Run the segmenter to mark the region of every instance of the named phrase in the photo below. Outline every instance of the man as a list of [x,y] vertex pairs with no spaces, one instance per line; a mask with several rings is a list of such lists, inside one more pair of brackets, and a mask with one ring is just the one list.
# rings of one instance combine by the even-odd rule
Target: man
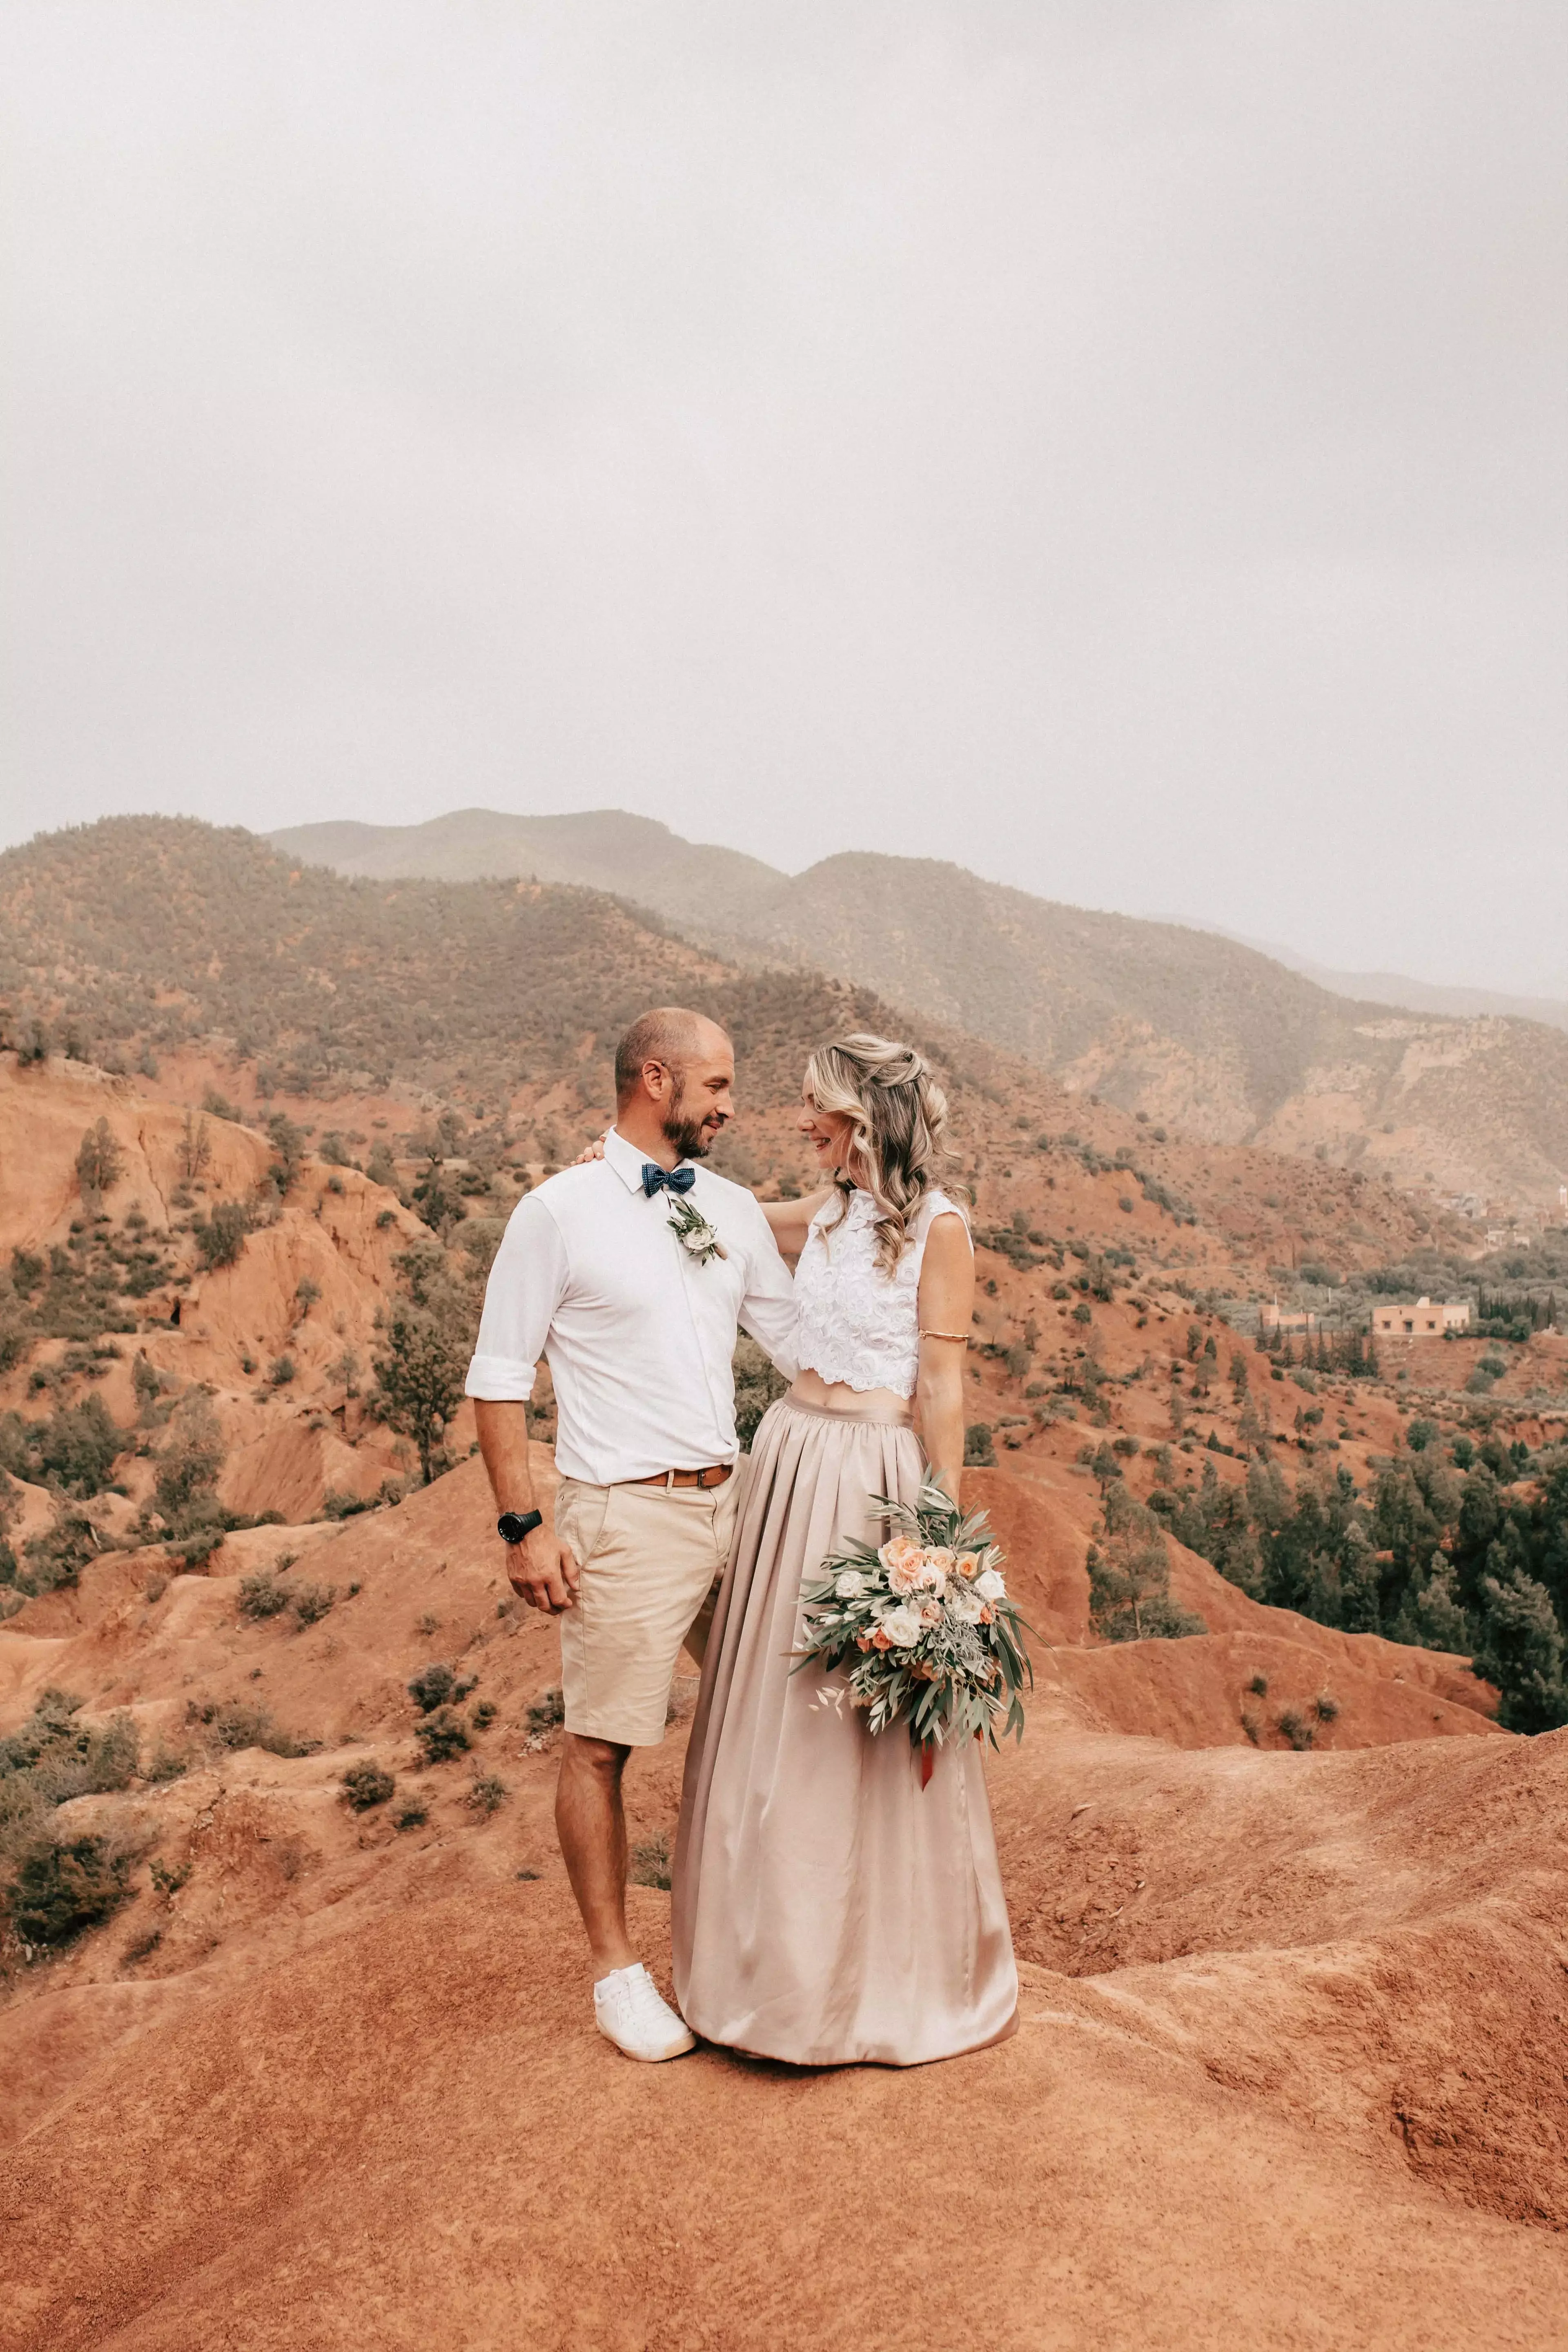
[[[560,1618],[564,1728],[556,1806],[557,1832],[593,1953],[596,2022],[627,2055],[655,2061],[681,2055],[694,2040],[637,1958],[626,1924],[626,1839],[620,1783],[630,1748],[661,1743],[676,1659],[683,1643],[700,1662],[734,1520],[738,1488],[731,1359],[740,1324],[791,1374],[792,1282],[751,1193],[697,1165],[732,1114],[733,1047],[716,1024],[677,1007],[646,1013],[621,1040],[616,1061],[616,1116],[600,1160],[562,1171],[518,1203],[494,1263],[468,1381],[513,1587],[531,1605]],[[529,1459],[525,1409],[541,1352],[550,1362],[558,1408],[554,1536],[541,1523]]]

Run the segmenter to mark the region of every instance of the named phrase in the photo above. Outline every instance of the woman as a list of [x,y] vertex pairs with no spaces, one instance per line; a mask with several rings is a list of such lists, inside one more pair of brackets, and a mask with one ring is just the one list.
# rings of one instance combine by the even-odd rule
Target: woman
[[800,1124],[832,1181],[809,1200],[767,1205],[780,1249],[796,1258],[798,1378],[759,1424],[730,1565],[714,1618],[688,1759],[674,1875],[674,1971],[678,2003],[692,2029],[710,2041],[796,2063],[917,2063],[985,2046],[1016,2030],[1016,1977],[978,1744],[945,1747],[922,1790],[919,1760],[901,1725],[872,1738],[837,1678],[798,1664],[801,1586],[827,1555],[872,1531],[874,1495],[914,1503],[927,1470],[958,1500],[963,1460],[964,1360],[973,1288],[973,1252],[964,1214],[936,1185],[944,1158],[945,1100],[915,1050],[856,1034],[816,1053],[807,1067]]

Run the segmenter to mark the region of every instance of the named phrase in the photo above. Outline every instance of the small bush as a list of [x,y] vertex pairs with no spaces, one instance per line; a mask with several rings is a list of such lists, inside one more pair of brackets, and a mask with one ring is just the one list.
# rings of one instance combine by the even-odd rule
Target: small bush
[[58,1843],[44,1836],[23,1852],[7,1899],[12,1926],[23,1945],[37,1948],[58,1948],[111,1915],[129,1893],[130,1858],[105,1837],[89,1834]]
[[236,1264],[242,1254],[253,1223],[252,1212],[245,1202],[232,1201],[216,1202],[206,1219],[198,1219],[191,1228],[204,1267],[211,1272]]
[[343,1775],[342,1786],[345,1801],[355,1811],[365,1811],[388,1801],[395,1791],[395,1779],[394,1775],[374,1762],[366,1761],[351,1766]]
[[494,1701],[485,1699],[478,1703],[471,1711],[471,1721],[476,1728],[482,1731],[489,1728],[499,1714],[499,1708]]
[[563,1725],[564,1715],[563,1693],[559,1686],[552,1686],[527,1708],[525,1718],[525,1729],[531,1736],[542,1737]]
[[307,1584],[296,1588],[291,1596],[294,1614],[300,1626],[304,1628],[320,1622],[331,1611],[337,1596],[337,1587]]
[[470,1743],[468,1727],[453,1707],[442,1705],[426,1714],[416,1727],[427,1764],[436,1764],[446,1761],[468,1749]]
[[291,1357],[285,1352],[273,1360],[268,1370],[268,1379],[272,1386],[287,1385],[293,1381],[296,1375],[296,1366]]
[[242,1615],[256,1621],[267,1620],[280,1614],[289,1607],[294,1597],[289,1590],[278,1583],[273,1570],[263,1570],[243,1578],[240,1586],[237,1605]]
[[1336,1720],[1340,1713],[1340,1704],[1332,1695],[1325,1690],[1318,1694],[1314,1701],[1314,1711],[1320,1721],[1327,1724]]
[[395,1829],[401,1832],[423,1826],[428,1819],[427,1808],[416,1801],[405,1804],[394,1817]]
[[428,1715],[443,1706],[459,1704],[475,1686],[474,1678],[460,1678],[451,1666],[440,1662],[434,1662],[410,1680],[405,1688],[422,1713]]
[[475,1779],[468,1794],[467,1801],[471,1808],[488,1817],[495,1812],[505,1801],[510,1792],[505,1783],[494,1776],[482,1776]]
[[215,1738],[223,1748],[237,1751],[252,1746],[286,1759],[310,1753],[319,1743],[300,1741],[277,1725],[268,1708],[238,1700],[200,1710],[200,1720],[209,1727]]
[[1292,1749],[1300,1752],[1310,1748],[1313,1746],[1314,1733],[1312,1726],[1295,1708],[1287,1708],[1280,1711],[1276,1719],[1276,1727]]
[[632,1884],[666,1891],[671,1888],[671,1858],[668,1833],[660,1832],[653,1838],[635,1845],[631,1852],[629,1877]]
[[1260,1672],[1253,1675],[1247,1685],[1247,1689],[1252,1695],[1261,1697],[1268,1696],[1268,1684],[1267,1676]]
[[977,1423],[965,1428],[964,1466],[996,1466],[992,1423]]

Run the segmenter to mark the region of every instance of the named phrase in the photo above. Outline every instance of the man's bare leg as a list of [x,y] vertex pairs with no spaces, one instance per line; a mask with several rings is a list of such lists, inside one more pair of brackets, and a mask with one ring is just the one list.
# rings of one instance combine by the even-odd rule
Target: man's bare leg
[[629,1747],[564,1732],[554,1814],[558,1838],[590,1945],[595,1980],[635,1963],[638,1957],[628,1939],[626,1917],[627,1842],[620,1785]]

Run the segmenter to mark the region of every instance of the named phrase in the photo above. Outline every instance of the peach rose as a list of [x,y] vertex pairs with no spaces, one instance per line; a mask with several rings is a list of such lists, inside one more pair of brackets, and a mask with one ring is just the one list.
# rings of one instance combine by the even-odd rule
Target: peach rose
[[973,1552],[966,1552],[958,1556],[955,1561],[956,1573],[966,1581],[974,1579],[980,1571],[981,1564],[980,1556]]

